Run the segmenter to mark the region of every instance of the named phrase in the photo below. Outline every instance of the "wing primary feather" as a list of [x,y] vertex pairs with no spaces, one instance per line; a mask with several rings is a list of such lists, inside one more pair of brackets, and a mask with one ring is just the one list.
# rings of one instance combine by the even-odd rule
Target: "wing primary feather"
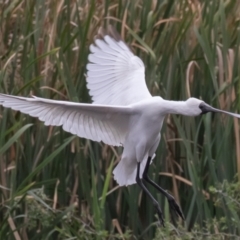
[[101,126],[102,132],[106,139],[106,142],[105,143],[109,144],[110,140],[109,142],[109,137],[106,130],[105,126],[100,120],[100,124]]
[[89,138],[89,139],[93,139],[93,136],[91,131],[90,122],[90,117],[89,116],[85,116],[85,124],[86,122],[88,123],[84,125],[87,126],[87,130]]
[[82,127],[82,121],[83,115],[81,114],[79,114],[78,123],[78,133],[79,131],[78,136],[80,136],[85,137],[86,135],[84,129]]
[[96,122],[94,118],[90,118],[92,119],[92,131],[95,137],[96,135],[98,138],[98,132],[96,128],[96,124],[95,126]]
[[68,112],[66,111],[63,116],[64,116],[65,120],[64,118],[64,122],[63,126],[62,126],[65,131],[69,132],[69,130],[68,125],[69,127],[68,123],[68,119],[71,113],[72,112]]
[[75,133],[76,135],[76,129],[75,131],[76,125],[75,119],[77,112],[75,111],[73,111],[70,117],[71,122],[70,125],[71,123],[70,129],[69,129],[71,133]]
[[72,113],[70,114],[68,122],[69,122],[69,131],[72,132],[74,128],[75,124],[74,119],[75,119],[76,111],[72,111]]

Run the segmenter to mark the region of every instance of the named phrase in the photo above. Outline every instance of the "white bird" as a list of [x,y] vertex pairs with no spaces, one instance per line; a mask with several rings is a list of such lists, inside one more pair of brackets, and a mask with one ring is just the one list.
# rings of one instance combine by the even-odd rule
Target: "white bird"
[[0,105],[25,113],[38,118],[47,125],[62,126],[64,130],[81,137],[115,146],[124,146],[121,160],[113,171],[114,178],[120,186],[137,183],[141,188],[152,200],[158,214],[161,224],[164,225],[163,215],[160,207],[158,203],[147,189],[143,180],[149,183],[159,190],[168,199],[170,206],[178,215],[184,219],[183,213],[173,197],[149,178],[147,174],[149,166],[154,156],[160,140],[160,132],[164,119],[167,114],[180,114],[188,116],[197,116],[209,112],[219,112],[228,114],[235,117],[240,118],[239,114],[232,113],[216,109],[210,106],[203,101],[195,98],[190,98],[185,101],[168,101],[158,96],[152,97],[147,88],[145,81],[145,70],[143,62],[139,57],[135,56],[116,31],[111,26],[106,30],[100,29],[94,43],[90,47],[89,62],[87,65],[87,87],[94,103],[90,104],[53,100],[36,97],[30,98],[0,94]]

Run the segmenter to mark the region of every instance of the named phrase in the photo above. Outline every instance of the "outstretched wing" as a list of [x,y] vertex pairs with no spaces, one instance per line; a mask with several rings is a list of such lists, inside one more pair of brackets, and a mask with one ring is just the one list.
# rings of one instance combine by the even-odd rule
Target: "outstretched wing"
[[64,130],[71,133],[94,141],[103,142],[110,145],[119,146],[124,144],[125,139],[128,129],[129,114],[132,110],[130,107],[110,106],[86,104],[63,101],[58,101],[35,97],[31,98],[20,97],[3,94],[0,94],[0,105],[25,113],[38,118],[46,124],[44,125],[49,125],[62,126]]
[[123,41],[120,36],[111,25],[106,31],[101,28],[94,44],[90,45],[90,53],[88,59],[90,63],[87,64],[87,86],[89,90],[89,93],[92,97],[93,102],[97,104],[116,105],[127,105],[138,102],[144,99],[152,97],[147,88],[145,80],[145,70],[144,65],[141,59],[133,54],[126,44]]

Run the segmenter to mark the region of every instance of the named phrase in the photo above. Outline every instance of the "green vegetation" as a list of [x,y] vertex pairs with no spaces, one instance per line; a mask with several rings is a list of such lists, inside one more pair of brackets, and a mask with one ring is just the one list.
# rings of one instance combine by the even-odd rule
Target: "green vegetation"
[[[149,239],[236,239],[240,234],[240,139],[239,120],[219,114],[208,114],[194,118],[181,116],[168,116],[162,130],[162,138],[155,160],[151,167],[151,177],[175,196],[181,206],[186,218],[184,223],[175,217],[175,222],[171,220],[167,201],[161,195],[151,188],[150,189],[161,204],[167,223],[166,229],[158,228],[154,209],[147,197],[141,193],[136,185],[120,188],[112,178],[111,172],[121,157],[121,149],[75,137],[65,132],[59,127],[46,127],[38,120],[10,110],[1,108],[0,113],[0,239]],[[53,99],[90,102],[85,79],[88,48],[100,26],[111,24],[115,26],[136,54],[141,57],[146,67],[147,84],[152,94],[175,100],[184,100],[191,96],[204,99],[208,103],[218,108],[240,112],[239,84],[240,76],[240,4],[238,0],[187,1],[147,0],[138,1],[116,0],[77,0],[73,1],[61,0],[14,0],[0,2],[0,92],[25,96],[34,95]]]

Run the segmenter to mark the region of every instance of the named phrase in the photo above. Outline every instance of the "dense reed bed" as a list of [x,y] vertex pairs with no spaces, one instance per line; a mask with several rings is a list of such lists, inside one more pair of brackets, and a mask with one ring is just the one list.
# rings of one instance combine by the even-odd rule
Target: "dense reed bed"
[[[153,194],[161,204],[167,223],[166,229],[158,228],[154,209],[149,200],[136,185],[120,188],[113,179],[111,172],[121,157],[121,149],[75,137],[65,132],[59,127],[46,127],[38,120],[10,110],[1,108],[0,113],[0,239],[154,239],[233,239],[240,234],[240,183],[240,141],[239,120],[219,114],[208,114],[194,118],[181,116],[167,116],[162,131],[162,138],[149,174],[153,179],[175,196],[182,208],[186,218],[185,223],[176,218],[172,222],[167,201],[159,193],[150,188]],[[14,0],[0,2],[0,92],[17,95],[27,96],[34,95],[47,98],[80,102],[91,102],[86,85],[86,65],[89,48],[99,27],[113,24],[132,49],[143,61],[146,67],[146,80],[151,93],[171,100],[184,100],[191,96],[203,99],[212,106],[240,113],[239,93],[240,67],[240,1],[214,0],[209,1],[191,0],[167,1],[88,0],[48,0]]]

